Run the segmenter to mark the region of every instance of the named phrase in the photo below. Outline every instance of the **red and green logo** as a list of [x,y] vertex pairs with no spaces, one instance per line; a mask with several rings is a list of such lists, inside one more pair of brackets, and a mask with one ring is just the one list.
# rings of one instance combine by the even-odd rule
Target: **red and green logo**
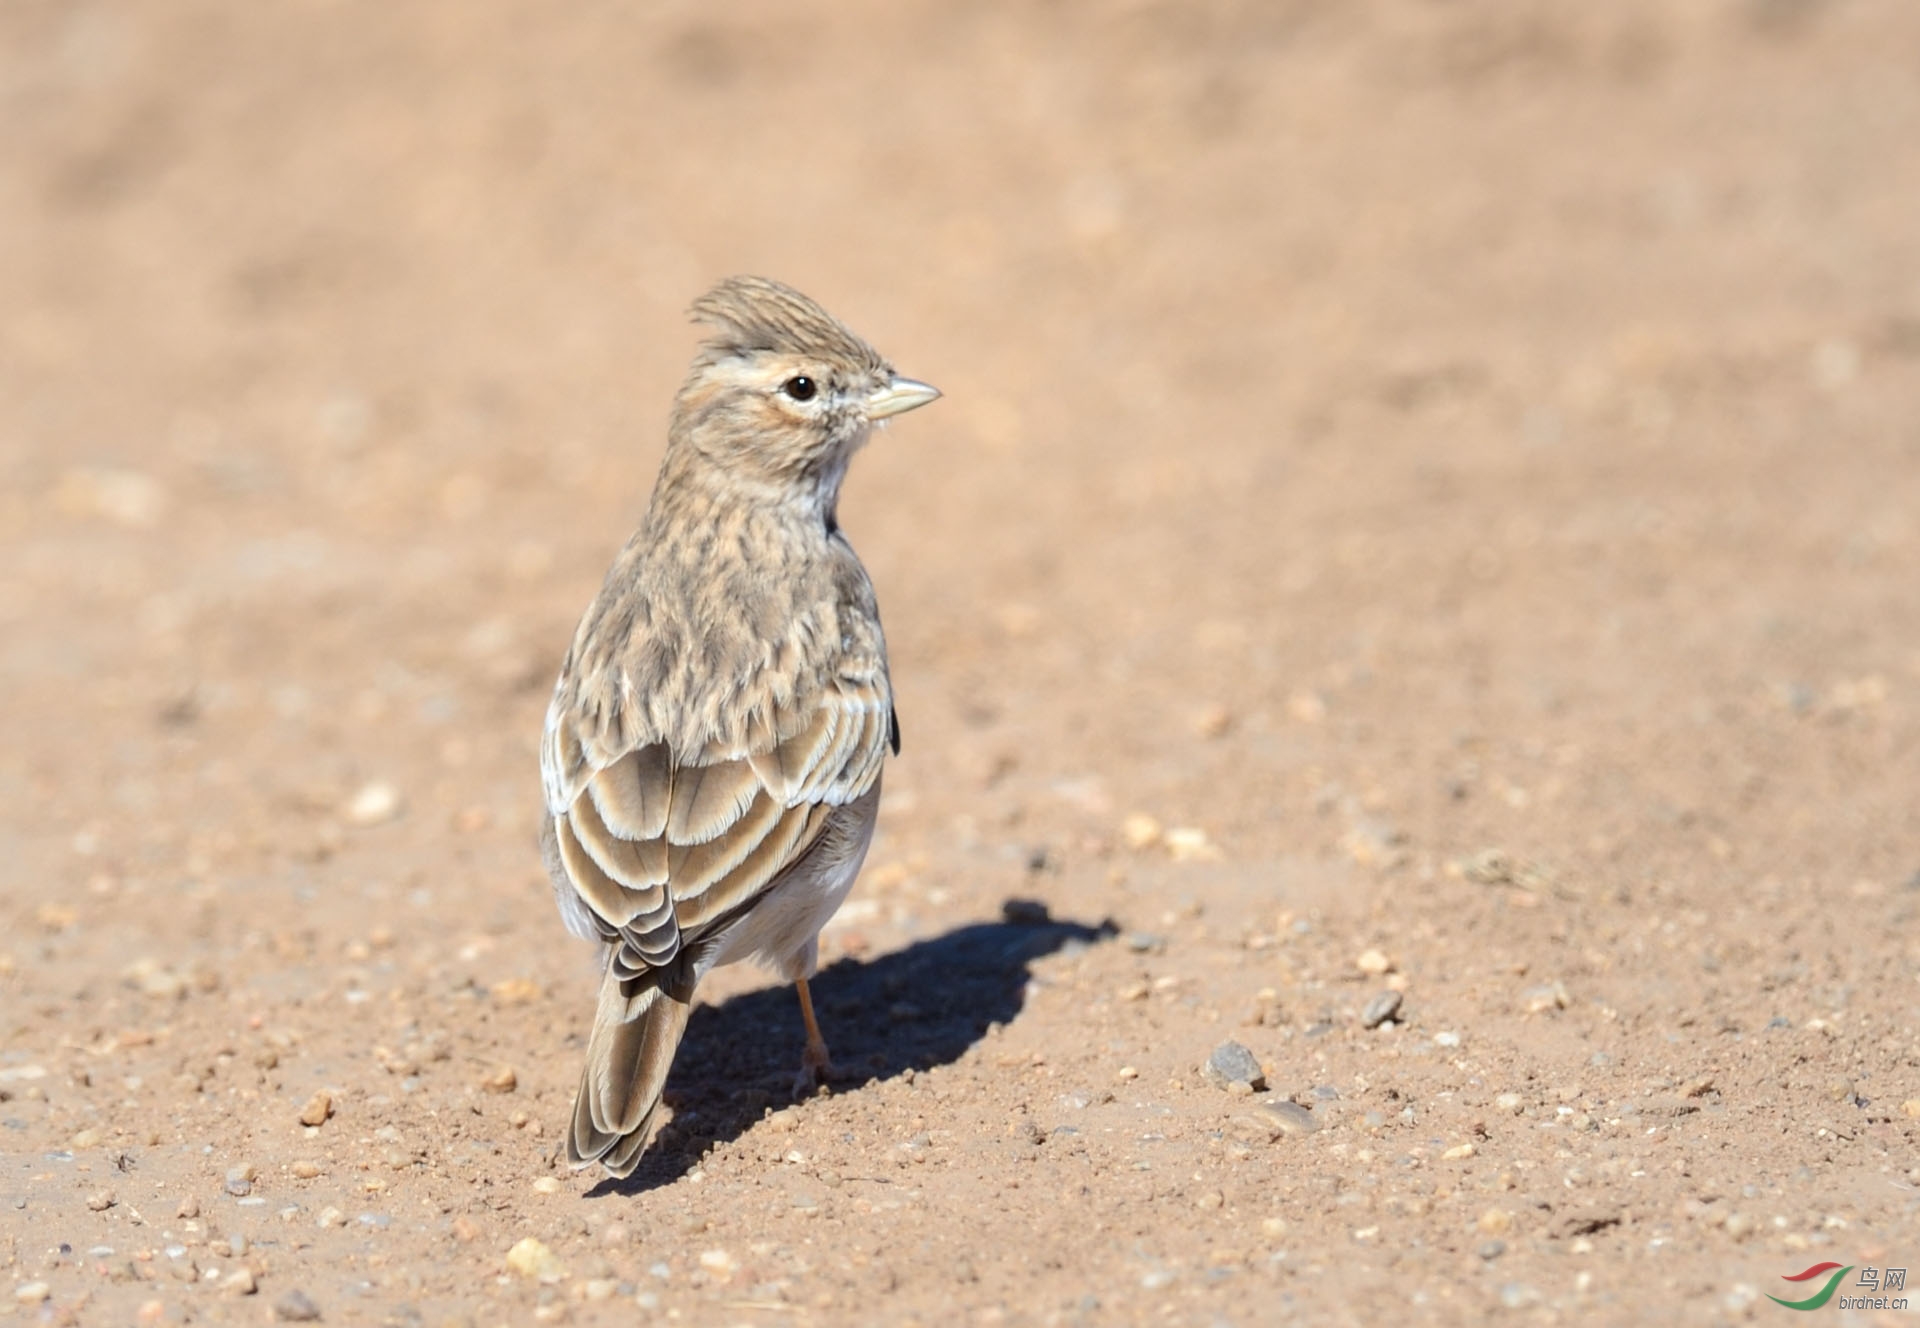
[[1783,1275],[1783,1280],[1796,1283],[1804,1283],[1826,1274],[1831,1274],[1821,1289],[1805,1299],[1792,1301],[1769,1295],[1769,1299],[1786,1308],[1799,1311],[1818,1310],[1827,1304],[1848,1272],[1852,1271],[1853,1265],[1843,1266],[1835,1262],[1829,1261],[1816,1264],[1797,1274]]

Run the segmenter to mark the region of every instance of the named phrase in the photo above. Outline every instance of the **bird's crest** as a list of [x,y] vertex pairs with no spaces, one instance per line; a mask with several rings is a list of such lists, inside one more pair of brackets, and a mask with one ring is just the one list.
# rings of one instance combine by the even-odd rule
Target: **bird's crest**
[[757,276],[735,276],[724,280],[694,302],[690,310],[695,320],[713,326],[717,331],[705,344],[713,356],[735,356],[763,352],[790,353],[829,356],[863,368],[883,368],[885,360],[868,344],[809,297],[777,281]]

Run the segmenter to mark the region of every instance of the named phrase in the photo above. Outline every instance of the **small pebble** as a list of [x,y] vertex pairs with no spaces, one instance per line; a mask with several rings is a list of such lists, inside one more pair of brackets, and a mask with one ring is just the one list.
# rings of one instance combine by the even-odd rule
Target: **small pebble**
[[1493,1239],[1482,1243],[1478,1248],[1477,1253],[1482,1260],[1490,1261],[1497,1258],[1506,1252],[1507,1245],[1503,1240]]
[[1376,1028],[1394,1018],[1402,1005],[1403,999],[1401,993],[1393,990],[1382,990],[1368,1001],[1361,1014],[1361,1022],[1364,1028]]
[[499,1066],[482,1081],[482,1088],[489,1093],[503,1094],[515,1092],[517,1086],[517,1074],[513,1066]]
[[1217,861],[1221,855],[1219,849],[1212,843],[1204,830],[1197,827],[1176,827],[1167,830],[1164,835],[1165,844],[1172,858],[1177,861]]
[[181,1201],[176,1210],[176,1217],[183,1219],[190,1219],[198,1217],[201,1210],[197,1199],[189,1197]]
[[309,1160],[301,1160],[293,1163],[290,1169],[294,1177],[305,1180],[317,1178],[321,1173],[320,1167],[315,1163]]
[[1042,901],[1017,898],[1004,900],[1002,907],[1002,918],[1007,924],[1035,926],[1048,924],[1051,920],[1048,906]]
[[1537,1303],[1542,1299],[1541,1294],[1536,1288],[1524,1284],[1515,1283],[1502,1286],[1499,1295],[1503,1308],[1514,1310],[1522,1309]]
[[536,1238],[527,1237],[516,1243],[506,1254],[507,1269],[523,1278],[548,1282],[557,1282],[566,1276],[565,1270],[550,1248]]
[[1125,818],[1121,831],[1122,839],[1128,848],[1139,851],[1148,848],[1161,841],[1163,831],[1160,822],[1152,816],[1142,813],[1135,813]]
[[538,999],[542,993],[540,986],[530,979],[523,977],[510,977],[494,983],[489,990],[494,999],[504,1005],[526,1004]]
[[304,1105],[298,1117],[300,1124],[311,1127],[319,1127],[333,1114],[333,1101],[330,1093],[324,1089],[315,1091]]
[[1261,1102],[1250,1108],[1246,1114],[1235,1119],[1247,1122],[1266,1133],[1269,1141],[1284,1136],[1300,1137],[1316,1132],[1320,1126],[1312,1111],[1290,1100]]
[[1295,721],[1306,724],[1317,724],[1326,718],[1327,708],[1325,699],[1316,692],[1305,690],[1297,690],[1290,695],[1287,705],[1288,714]]
[[563,1184],[558,1178],[550,1176],[545,1176],[535,1179],[532,1183],[532,1187],[537,1193],[546,1194],[555,1194],[561,1192]]
[[315,1322],[321,1319],[321,1310],[308,1295],[299,1289],[294,1289],[279,1298],[274,1305],[274,1313],[277,1319],[286,1322]]
[[234,1296],[243,1296],[256,1294],[258,1288],[254,1274],[250,1269],[242,1267],[226,1277],[220,1284],[223,1293]]
[[1473,1143],[1463,1143],[1447,1149],[1442,1155],[1442,1160],[1462,1160],[1474,1157],[1478,1151]]
[[245,1197],[251,1193],[253,1186],[250,1180],[239,1178],[228,1178],[224,1184],[225,1193],[237,1197]]
[[352,796],[343,809],[344,818],[353,825],[372,826],[392,820],[399,815],[401,808],[400,793],[391,783],[376,781],[365,785]]
[[51,1287],[47,1282],[37,1281],[23,1284],[15,1288],[14,1296],[17,1301],[29,1305],[37,1305],[49,1299],[51,1295]]
[[1137,953],[1150,953],[1164,950],[1166,945],[1165,937],[1156,933],[1144,932],[1130,932],[1124,940],[1130,950]]
[[1235,1084],[1243,1084],[1255,1091],[1265,1088],[1265,1078],[1259,1062],[1250,1050],[1236,1041],[1229,1040],[1216,1047],[1203,1067],[1203,1074],[1218,1087],[1227,1088]]
[[1563,983],[1556,980],[1552,983],[1537,985],[1526,990],[1522,995],[1524,1008],[1527,1014],[1536,1014],[1568,1008],[1571,1002],[1569,993]]
[[129,967],[124,974],[126,980],[147,995],[163,998],[177,998],[185,995],[188,987],[186,979],[152,958],[143,958]]
[[1358,956],[1355,961],[1356,968],[1365,975],[1376,977],[1383,976],[1394,968],[1393,962],[1381,951],[1376,948],[1369,948]]
[[108,1190],[101,1190],[88,1195],[85,1205],[92,1211],[103,1211],[113,1207],[117,1201],[112,1191]]

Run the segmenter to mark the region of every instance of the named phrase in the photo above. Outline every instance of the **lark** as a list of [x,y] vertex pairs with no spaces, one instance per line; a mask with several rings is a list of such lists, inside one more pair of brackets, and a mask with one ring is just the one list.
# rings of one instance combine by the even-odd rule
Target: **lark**
[[545,806],[542,841],[560,912],[570,932],[605,945],[605,970],[567,1141],[568,1160],[624,1178],[638,1166],[700,981],[713,967],[753,958],[796,985],[806,1037],[799,1090],[831,1067],[809,994],[821,929],[850,892],[875,827],[884,759],[901,744],[874,587],[837,521],[838,498],[851,459],[883,421],[937,399],[937,389],[901,375],[866,342],[805,295],[764,277],[733,277],[698,299],[691,312],[712,328],[674,402],[663,464],[643,523],[618,556],[576,631],[550,702],[541,751]]

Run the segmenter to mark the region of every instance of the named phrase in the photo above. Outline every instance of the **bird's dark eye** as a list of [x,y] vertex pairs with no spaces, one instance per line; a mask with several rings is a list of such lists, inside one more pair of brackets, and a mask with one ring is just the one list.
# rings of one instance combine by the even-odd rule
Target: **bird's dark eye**
[[817,384],[809,377],[803,375],[791,378],[783,384],[783,390],[790,398],[800,402],[805,402],[814,398],[817,391]]

